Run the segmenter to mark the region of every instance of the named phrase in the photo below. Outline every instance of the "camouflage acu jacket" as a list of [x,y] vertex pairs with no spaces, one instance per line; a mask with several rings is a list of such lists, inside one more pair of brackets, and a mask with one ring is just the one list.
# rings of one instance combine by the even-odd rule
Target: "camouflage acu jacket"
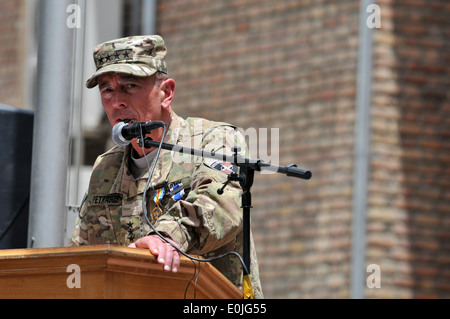
[[[162,150],[157,162],[146,197],[146,214],[159,232],[177,242],[182,250],[193,255],[198,254],[208,258],[236,250],[242,257],[243,251],[242,214],[241,203],[242,190],[237,182],[230,182],[221,196],[216,190],[221,188],[233,166],[225,162]],[[86,198],[81,208],[69,245],[105,244],[109,243],[127,246],[138,238],[151,234],[152,230],[144,218],[142,206],[143,193],[150,173],[134,178],[129,169],[131,146],[123,147],[116,146],[98,158],[94,165]],[[172,144],[226,154],[231,154],[231,146],[240,145],[244,153],[247,150],[243,136],[231,125],[198,118],[183,119],[174,114],[164,142]],[[232,282],[242,290],[242,267],[238,258],[232,254],[211,263]],[[251,277],[255,298],[263,298],[259,277],[257,258],[252,237],[251,242]]]

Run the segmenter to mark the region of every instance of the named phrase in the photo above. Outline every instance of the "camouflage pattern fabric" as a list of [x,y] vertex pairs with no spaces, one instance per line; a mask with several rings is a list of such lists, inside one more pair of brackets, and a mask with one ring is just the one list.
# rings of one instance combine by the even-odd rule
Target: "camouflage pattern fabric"
[[157,35],[149,35],[145,36],[135,36],[112,40],[98,45],[94,50],[93,56],[96,67],[96,73],[89,78],[86,84],[87,88],[94,88],[98,83],[97,79],[99,75],[111,72],[126,74],[145,77],[150,76],[159,71],[168,74],[165,59],[167,51],[163,38]]
[[[234,169],[229,163],[168,151],[162,150],[157,163],[146,199],[146,210],[149,217],[156,205],[153,200],[155,192],[164,188],[164,197],[158,202],[164,213],[153,224],[159,232],[177,242],[182,250],[194,256],[199,255],[209,258],[233,251],[243,255],[243,240],[241,198],[242,190],[238,182],[230,182],[221,196],[216,192],[227,179],[227,175]],[[143,217],[142,200],[149,172],[135,179],[129,169],[131,146],[123,147],[116,146],[98,158],[94,166],[86,199],[82,205],[71,240],[69,245],[108,244],[128,245],[139,238],[153,233]],[[183,119],[174,114],[164,142],[192,148],[202,149],[232,155],[231,148],[236,145],[242,148],[241,154],[248,156],[248,151],[243,136],[231,125],[198,118]],[[230,255],[211,263],[237,286],[242,289],[243,273],[241,264],[236,256]],[[250,272],[255,298],[263,298],[259,276],[257,258],[252,236],[251,241],[251,267]]]

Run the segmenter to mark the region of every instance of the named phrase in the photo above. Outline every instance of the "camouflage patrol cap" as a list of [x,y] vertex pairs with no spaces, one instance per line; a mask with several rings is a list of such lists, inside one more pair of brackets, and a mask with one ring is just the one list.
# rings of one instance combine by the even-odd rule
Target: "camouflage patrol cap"
[[167,67],[164,59],[167,53],[167,49],[162,37],[158,35],[146,35],[142,36],[135,36],[111,40],[98,45],[95,49],[93,55],[96,66],[96,73],[86,81],[87,88],[94,88],[98,83],[98,76],[106,73],[113,72],[127,74],[144,77],[150,76],[159,71],[167,74]]

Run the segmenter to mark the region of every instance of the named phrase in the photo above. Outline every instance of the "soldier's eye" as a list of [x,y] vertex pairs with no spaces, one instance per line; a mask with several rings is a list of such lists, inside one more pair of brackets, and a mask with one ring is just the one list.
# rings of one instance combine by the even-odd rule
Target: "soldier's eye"
[[139,86],[133,83],[130,83],[125,86],[129,89],[133,89]]
[[110,88],[105,88],[101,90],[101,94],[107,93],[111,93],[113,90]]

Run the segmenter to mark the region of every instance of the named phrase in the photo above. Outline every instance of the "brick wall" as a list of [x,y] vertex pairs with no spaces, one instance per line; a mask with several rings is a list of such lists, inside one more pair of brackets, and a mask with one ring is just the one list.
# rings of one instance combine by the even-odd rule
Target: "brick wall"
[[450,208],[450,121],[448,115],[450,111],[450,19],[450,2],[443,0],[424,1],[419,0],[411,1],[402,0],[394,1],[379,1],[382,15],[382,28],[376,31],[374,51],[375,62],[374,73],[372,120],[372,151],[368,222],[368,244],[367,255],[368,263],[378,263],[381,268],[383,289],[367,290],[367,296],[407,298],[450,298],[450,248],[449,244]]
[[23,56],[24,58],[24,36],[23,32],[24,22],[23,16],[24,10],[23,0],[2,0],[0,3],[0,43],[3,43],[0,47],[0,103],[10,105],[16,107],[23,107],[22,88]]
[[261,128],[279,128],[279,162],[283,165],[295,163],[314,172],[310,182],[279,174],[265,175],[257,173],[253,189],[252,227],[259,255],[261,278],[266,297],[272,298],[335,297],[348,297],[351,241],[352,186],[355,92],[358,38],[358,1],[199,1],[181,1],[172,0],[159,2],[157,31],[164,36],[168,46],[169,73],[177,83],[174,110],[183,116],[199,116],[231,122],[244,129]]

